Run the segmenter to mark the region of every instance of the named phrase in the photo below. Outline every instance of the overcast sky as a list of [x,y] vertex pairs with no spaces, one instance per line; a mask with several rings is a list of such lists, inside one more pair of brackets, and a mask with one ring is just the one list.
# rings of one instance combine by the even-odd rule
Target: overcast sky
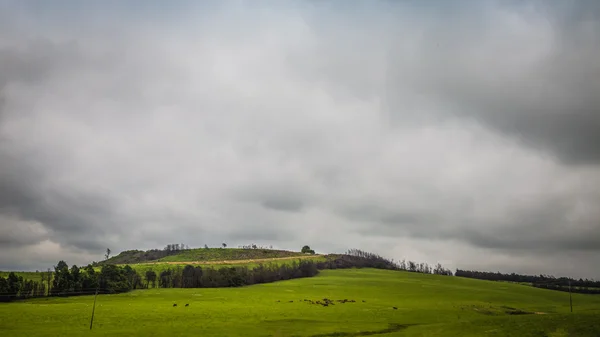
[[600,2],[596,1],[164,1],[0,1],[0,270],[30,270],[50,268],[61,258],[78,265],[101,259],[107,246],[114,251],[159,248],[180,241],[193,247],[256,244],[296,250],[306,243],[322,254],[360,247],[396,259],[406,258],[454,268],[600,278]]

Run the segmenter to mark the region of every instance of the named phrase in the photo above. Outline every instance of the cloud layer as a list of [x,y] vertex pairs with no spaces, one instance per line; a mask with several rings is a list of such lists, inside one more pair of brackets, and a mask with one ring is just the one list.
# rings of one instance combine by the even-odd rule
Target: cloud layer
[[407,2],[376,2],[343,6],[338,2],[179,3],[167,7],[150,1],[139,10],[133,4],[59,2],[54,7],[11,1],[0,3],[0,145],[0,269],[45,269],[62,257],[75,264],[100,259],[104,250],[159,248],[170,242],[184,242],[192,246],[257,243],[294,250],[307,243],[321,253],[360,247],[397,259],[405,257],[462,268],[600,277],[593,268],[600,254],[600,117],[600,8],[595,1],[577,3],[490,1],[433,6]]

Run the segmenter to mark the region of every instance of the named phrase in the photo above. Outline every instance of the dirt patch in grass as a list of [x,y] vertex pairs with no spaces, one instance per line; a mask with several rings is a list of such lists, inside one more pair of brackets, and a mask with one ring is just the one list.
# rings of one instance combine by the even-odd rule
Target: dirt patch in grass
[[323,334],[312,335],[311,337],[346,337],[363,336],[367,336],[397,332],[408,328],[417,324],[389,324],[389,327],[384,329],[378,330],[365,331],[349,332],[338,332]]

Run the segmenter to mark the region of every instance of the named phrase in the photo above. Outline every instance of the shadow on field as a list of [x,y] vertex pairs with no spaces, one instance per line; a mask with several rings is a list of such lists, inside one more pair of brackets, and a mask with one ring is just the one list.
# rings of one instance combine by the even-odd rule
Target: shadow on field
[[363,336],[367,336],[397,332],[406,329],[411,326],[418,325],[416,324],[389,324],[389,327],[381,330],[366,331],[352,332],[338,332],[323,334],[319,334],[313,335],[310,337],[342,337]]

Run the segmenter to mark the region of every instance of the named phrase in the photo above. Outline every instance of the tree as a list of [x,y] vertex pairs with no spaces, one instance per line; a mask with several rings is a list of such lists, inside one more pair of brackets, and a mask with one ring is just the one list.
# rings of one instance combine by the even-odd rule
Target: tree
[[96,272],[94,268],[91,264],[89,264],[84,268],[85,272],[81,274],[81,285],[82,289],[88,290],[91,289],[95,289],[98,285],[98,277]]
[[48,295],[50,295],[51,284],[52,278],[52,272],[50,268],[48,268],[46,273],[47,291]]
[[223,248],[226,248],[227,246],[227,244],[226,243],[222,243]]
[[105,260],[108,260],[110,256],[111,252],[111,251],[108,247],[106,250],[105,256]]
[[150,287],[155,288],[156,284],[156,280],[157,276],[156,273],[152,270],[147,270],[145,274],[147,283],[145,287],[149,287],[150,282],[153,285]]
[[302,247],[301,252],[305,254],[315,254],[315,251],[311,249],[308,245],[306,245]]
[[61,259],[55,267],[55,269],[52,289],[54,293],[64,293],[70,290],[72,284],[71,277],[67,263]]
[[70,290],[73,291],[80,291],[82,287],[82,280],[80,270],[75,264],[71,268],[70,272],[71,280]]
[[17,275],[13,272],[10,272],[8,276],[6,280],[7,280],[7,284],[8,292],[11,294],[16,295],[18,292],[20,287],[19,283],[19,279]]

